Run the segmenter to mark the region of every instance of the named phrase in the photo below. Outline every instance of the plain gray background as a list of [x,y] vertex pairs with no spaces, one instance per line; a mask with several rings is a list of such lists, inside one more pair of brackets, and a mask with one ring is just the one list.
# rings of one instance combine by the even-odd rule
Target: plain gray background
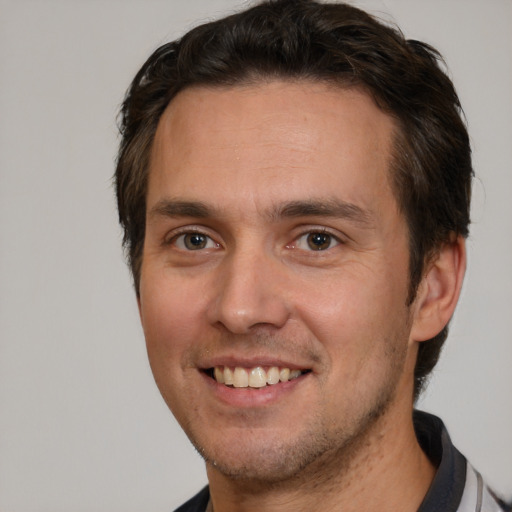
[[[123,261],[111,182],[117,143],[115,116],[129,81],[152,50],[196,24],[223,14],[243,3],[235,0],[32,0],[0,0],[0,512],[62,511],[87,512],[170,511],[206,483],[203,465],[161,400],[150,374],[129,275]],[[353,2],[400,24],[407,37],[424,40],[439,48],[445,56],[465,108],[474,147],[474,162],[478,177],[475,187],[472,234],[468,242],[470,262],[462,297],[446,349],[421,406],[444,417],[454,441],[497,490],[509,496],[512,492],[512,227],[512,2],[508,0],[374,0]]]

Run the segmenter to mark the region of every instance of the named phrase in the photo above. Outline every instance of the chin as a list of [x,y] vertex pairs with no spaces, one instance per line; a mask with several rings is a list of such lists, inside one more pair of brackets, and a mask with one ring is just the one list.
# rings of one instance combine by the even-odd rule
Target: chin
[[232,480],[254,484],[268,485],[277,484],[286,481],[293,481],[301,475],[308,472],[308,467],[317,467],[322,461],[331,459],[334,451],[339,455],[340,445],[344,445],[341,435],[334,447],[331,437],[325,434],[325,430],[319,429],[320,434],[313,435],[309,432],[298,433],[287,436],[282,434],[266,435],[253,430],[237,435],[227,435],[225,442],[214,445],[205,441],[202,443],[190,437],[197,450],[204,459],[208,468]]
[[265,484],[280,483],[294,478],[303,472],[305,468],[318,459],[327,451],[330,447],[318,445],[314,447],[310,446],[305,450],[295,446],[267,446],[262,450],[260,446],[253,450],[242,450],[233,455],[224,453],[219,457],[212,456],[199,448],[200,452],[207,464],[226,477],[236,481],[258,482]]

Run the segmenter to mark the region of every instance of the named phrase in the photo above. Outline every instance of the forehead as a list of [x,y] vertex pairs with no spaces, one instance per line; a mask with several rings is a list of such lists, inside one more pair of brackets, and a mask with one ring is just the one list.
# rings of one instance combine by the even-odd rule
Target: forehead
[[161,118],[152,148],[148,204],[157,200],[157,196],[164,193],[179,197],[201,195],[225,204],[238,200],[241,204],[260,203],[287,200],[303,200],[305,193],[321,197],[326,195],[343,196],[343,200],[371,208],[378,190],[381,196],[390,191],[388,175],[394,127],[393,119],[378,108],[370,96],[359,90],[343,88],[322,83],[274,81],[269,83],[217,88],[196,87],[184,90],[173,99]]

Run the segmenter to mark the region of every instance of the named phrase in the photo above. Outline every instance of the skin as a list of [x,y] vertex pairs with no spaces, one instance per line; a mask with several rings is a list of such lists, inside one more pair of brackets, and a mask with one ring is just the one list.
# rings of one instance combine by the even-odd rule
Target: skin
[[[412,425],[413,372],[418,343],[435,335],[449,319],[456,302],[464,269],[464,245],[460,239],[446,246],[428,268],[413,306],[406,306],[408,290],[408,230],[390,187],[389,168],[395,124],[365,93],[316,83],[278,81],[230,88],[192,88],[179,93],[162,116],[153,144],[147,201],[147,226],[140,285],[139,307],[151,366],[162,396],[193,443],[205,458],[215,511],[246,510],[416,510],[432,481],[434,469],[417,444]],[[299,379],[258,390],[229,388],[215,382],[204,370],[222,366],[282,366],[307,370]],[[311,233],[325,234],[325,250],[311,249]],[[206,244],[197,249],[186,243],[199,233]]]

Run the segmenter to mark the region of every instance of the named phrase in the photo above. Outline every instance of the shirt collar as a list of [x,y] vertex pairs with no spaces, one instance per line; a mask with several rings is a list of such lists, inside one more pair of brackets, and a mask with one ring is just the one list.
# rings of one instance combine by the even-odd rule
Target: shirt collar
[[414,411],[414,425],[419,444],[432,463],[438,468],[433,481],[422,503],[417,512],[435,512],[441,510],[445,512],[457,512],[464,490],[466,479],[467,462],[465,458],[454,446],[442,421],[437,417],[421,411]]

